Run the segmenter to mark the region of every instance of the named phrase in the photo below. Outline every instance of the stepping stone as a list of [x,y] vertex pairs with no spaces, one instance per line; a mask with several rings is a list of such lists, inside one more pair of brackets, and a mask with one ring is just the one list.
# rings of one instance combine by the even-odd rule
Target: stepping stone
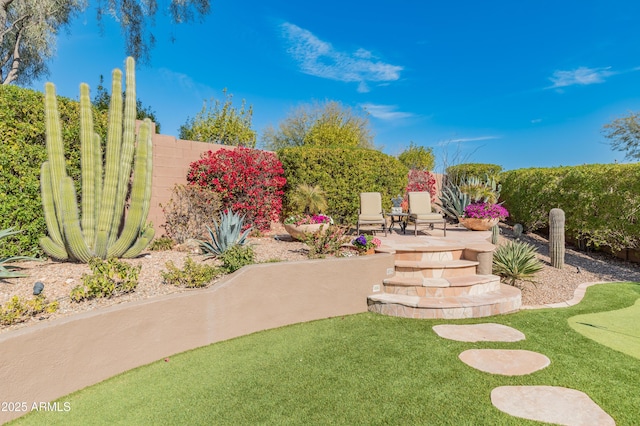
[[438,325],[433,327],[433,330],[441,337],[452,340],[467,342],[491,341],[506,342],[513,342],[525,339],[525,335],[521,332],[513,328],[504,325],[492,323],[483,323],[485,324],[461,325]]
[[550,360],[545,356],[536,352],[524,350],[478,349],[471,349],[461,353],[459,357],[463,362],[472,367],[484,372],[509,376],[526,375],[542,369],[546,367],[550,364]]
[[587,395],[580,391],[563,387],[545,386],[504,386],[493,389],[491,393],[491,400],[494,406],[500,410],[513,416],[543,422],[571,426],[590,426],[594,425],[603,426],[615,425],[615,421]]

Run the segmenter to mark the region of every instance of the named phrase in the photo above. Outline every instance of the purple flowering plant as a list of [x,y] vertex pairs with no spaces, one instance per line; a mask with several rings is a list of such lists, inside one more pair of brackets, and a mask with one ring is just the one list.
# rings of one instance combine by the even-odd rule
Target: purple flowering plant
[[333,224],[332,218],[326,215],[320,214],[308,215],[310,214],[299,214],[288,217],[284,222],[285,224],[294,225],[296,226],[308,224]]
[[372,248],[378,248],[381,244],[381,240],[375,237],[370,235],[366,235],[362,234],[351,241],[352,245],[355,246],[358,251],[366,251]]
[[509,213],[506,208],[499,204],[485,203],[472,203],[467,206],[464,211],[464,218],[475,218],[498,219],[502,220],[509,216]]

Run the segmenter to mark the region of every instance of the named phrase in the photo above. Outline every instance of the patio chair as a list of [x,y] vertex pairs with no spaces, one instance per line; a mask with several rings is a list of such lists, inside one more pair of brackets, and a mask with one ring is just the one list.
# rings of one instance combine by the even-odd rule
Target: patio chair
[[387,232],[386,221],[382,207],[381,194],[378,192],[366,192],[360,194],[360,208],[357,225],[357,233],[360,234],[360,225],[381,225],[385,236],[387,236]]
[[444,227],[444,235],[446,238],[446,219],[441,214],[433,212],[431,206],[431,196],[429,192],[408,192],[408,198],[409,212],[408,221],[414,223],[414,235],[417,236],[417,230],[419,225],[428,224],[432,230],[435,223],[443,223]]

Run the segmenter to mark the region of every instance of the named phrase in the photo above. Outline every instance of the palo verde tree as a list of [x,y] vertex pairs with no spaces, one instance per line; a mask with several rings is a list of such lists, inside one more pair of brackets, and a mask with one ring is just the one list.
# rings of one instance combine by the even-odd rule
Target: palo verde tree
[[270,126],[265,130],[262,141],[265,148],[274,151],[289,147],[303,146],[322,147],[348,147],[373,148],[373,135],[370,129],[369,117],[366,112],[359,113],[347,107],[336,101],[326,101],[322,103],[305,104],[292,111],[289,116],[280,123],[277,130]]
[[618,118],[603,126],[603,134],[608,139],[613,150],[625,152],[625,158],[631,160],[640,160],[640,113],[629,112],[628,115]]
[[251,128],[253,110],[251,105],[247,108],[244,98],[239,109],[233,106],[233,95],[228,93],[225,87],[223,94],[225,98],[224,103],[216,99],[211,99],[208,106],[205,102],[201,111],[194,118],[190,118],[179,128],[179,135],[181,139],[215,143],[232,146],[241,146],[254,148],[256,144],[256,132]]
[[398,155],[398,159],[410,170],[425,170],[429,171],[434,169],[435,164],[435,158],[431,147],[427,148],[416,145],[412,140],[408,148]]
[[136,135],[135,127],[136,105],[134,59],[130,56],[126,62],[126,83],[124,109],[122,94],[122,73],[118,68],[112,72],[112,95],[109,113],[105,159],[102,158],[100,138],[94,131],[88,84],[80,85],[80,122],[82,193],[81,205],[82,219],[79,214],[74,181],[66,172],[61,126],[58,111],[54,84],[47,83],[45,89],[46,140],[48,159],[42,164],[40,181],[43,209],[49,235],[40,239],[41,248],[51,257],[62,260],[74,260],[87,263],[92,258],[135,257],[146,247],[153,237],[154,231],[146,222],[150,206],[152,159],[151,122],[146,118]]
[[195,17],[203,17],[209,13],[209,0],[168,0],[159,5],[157,0],[97,0],[93,2],[89,0],[0,0],[0,81],[4,84],[27,84],[40,77],[48,74],[47,63],[55,51],[56,37],[60,31],[68,28],[73,18],[86,9],[91,4],[95,4],[98,22],[102,21],[106,15],[119,22],[126,44],[126,53],[141,62],[148,62],[156,38],[149,28],[161,6],[165,8],[174,23],[181,23],[193,21]]

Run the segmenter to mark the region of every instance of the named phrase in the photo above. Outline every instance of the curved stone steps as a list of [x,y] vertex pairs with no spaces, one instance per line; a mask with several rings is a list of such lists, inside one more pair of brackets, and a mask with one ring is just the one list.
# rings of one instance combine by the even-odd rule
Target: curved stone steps
[[382,293],[371,295],[368,299],[369,311],[376,312],[382,314],[410,318],[436,319],[441,318],[452,319],[485,317],[517,311],[521,304],[521,294],[518,289],[507,285],[500,284],[500,290],[481,294],[444,297],[426,297],[398,294]]

